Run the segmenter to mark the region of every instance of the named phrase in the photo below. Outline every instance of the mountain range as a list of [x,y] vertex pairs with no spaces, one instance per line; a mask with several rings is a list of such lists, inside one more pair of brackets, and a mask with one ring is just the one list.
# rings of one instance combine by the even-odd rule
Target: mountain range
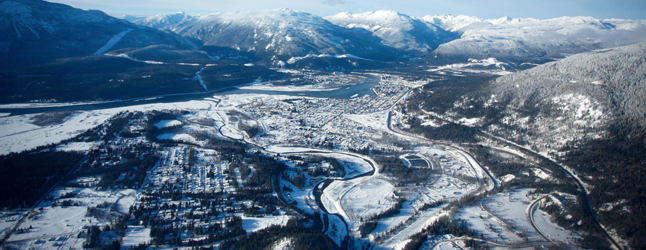
[[596,49],[614,47],[646,41],[646,20],[598,19],[590,17],[566,17],[543,20],[504,17],[499,19],[483,19],[475,17],[450,15],[415,17],[387,10],[354,14],[345,12],[326,17],[319,17],[306,13],[284,9],[258,12],[243,12],[190,16],[182,12],[158,15],[135,21],[136,24],[171,31],[183,36],[202,40],[206,44],[230,47],[259,54],[270,54],[264,57],[271,60],[275,56],[304,56],[309,54],[334,53],[352,53],[364,58],[392,60],[391,51],[396,50],[398,60],[406,60],[419,57],[425,58],[429,61],[453,62],[494,57],[506,61],[523,62],[539,58],[552,59]]
[[68,57],[88,56],[122,49],[121,54],[133,48],[143,48],[153,45],[166,45],[183,50],[203,50],[207,48],[226,48],[253,55],[255,59],[276,67],[286,67],[304,58],[340,59],[354,61],[407,62],[412,60],[430,63],[463,62],[470,58],[483,59],[494,57],[500,60],[520,63],[538,59],[553,59],[595,49],[615,47],[646,41],[646,20],[598,19],[587,17],[565,17],[545,20],[517,18],[483,19],[475,17],[449,15],[414,17],[388,10],[353,14],[347,12],[325,17],[288,9],[248,12],[233,12],[191,16],[184,13],[162,14],[130,22],[109,16],[99,11],[87,11],[39,0],[5,0],[0,3],[0,53],[5,59],[5,67],[41,64]]

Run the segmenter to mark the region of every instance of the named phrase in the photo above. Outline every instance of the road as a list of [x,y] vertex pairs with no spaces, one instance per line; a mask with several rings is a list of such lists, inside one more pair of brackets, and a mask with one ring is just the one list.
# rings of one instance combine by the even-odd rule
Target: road
[[477,173],[476,168],[480,168],[487,176],[493,185],[494,186],[487,190],[490,191],[495,190],[499,185],[498,181],[492,175],[489,170],[478,163],[474,156],[462,149],[456,146],[449,144],[433,140],[419,136],[400,131],[393,128],[391,123],[392,111],[388,114],[387,122],[387,126],[390,131],[395,134],[403,137],[412,138],[423,141],[430,142],[430,143],[443,145],[454,149],[464,157],[467,161],[472,169]]
[[[552,163],[559,167],[565,173],[575,181],[580,190],[582,190],[581,197],[585,206],[597,225],[601,230],[608,241],[617,249],[622,250],[623,248],[608,232],[604,226],[600,222],[596,213],[589,200],[589,191],[580,178],[567,167],[557,162],[557,161],[539,153],[529,148],[520,145],[512,141],[491,134],[484,131],[478,130],[484,135],[490,138],[503,143],[508,146],[527,154]],[[423,110],[421,106],[418,108],[424,113],[446,122],[456,124],[455,122],[442,118],[431,112]]]
[[532,201],[528,206],[526,210],[526,216],[531,225],[534,229],[541,237],[550,242],[556,246],[560,248],[560,246],[557,242],[552,240],[544,233],[538,228],[535,222],[534,218],[534,214],[536,210],[538,207],[540,201],[549,197],[549,195],[544,195],[539,198]]

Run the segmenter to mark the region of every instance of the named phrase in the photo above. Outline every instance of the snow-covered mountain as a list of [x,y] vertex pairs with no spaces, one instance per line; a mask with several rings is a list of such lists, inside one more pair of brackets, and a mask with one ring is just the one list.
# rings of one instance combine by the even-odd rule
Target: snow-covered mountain
[[590,200],[602,224],[616,232],[636,249],[643,249],[642,239],[646,236],[646,231],[642,230],[645,221],[644,212],[645,194],[639,190],[644,190],[646,142],[646,66],[646,43],[594,51],[573,55],[561,60],[540,65],[530,69],[503,76],[478,87],[475,91],[458,96],[450,109],[443,113],[456,120],[476,121],[475,126],[491,134],[510,140],[555,159],[574,170],[590,189]]
[[410,52],[425,53],[432,51],[441,44],[445,43],[457,38],[458,36],[441,28],[434,24],[396,12],[387,10],[381,10],[379,11],[354,14],[347,12],[340,13],[336,15],[325,17],[325,19],[337,25],[353,29],[366,29],[382,39],[385,45]]
[[552,59],[597,49],[627,45],[646,41],[646,20],[597,19],[590,17],[565,17],[543,20],[527,18],[516,18],[482,19],[477,17],[448,15],[415,17],[387,10],[354,14],[346,12],[323,18],[308,13],[284,9],[263,11],[218,13],[208,15],[190,16],[182,12],[159,15],[136,21],[137,24],[175,32],[180,35],[201,40],[208,46],[227,47],[254,53],[262,58],[277,62],[314,55],[351,55],[376,60],[391,60],[424,57],[431,63],[465,62],[469,59],[479,59],[496,58],[501,61],[527,62],[536,59]]
[[483,59],[493,57],[504,60],[526,61],[531,58],[560,58],[569,55],[602,48],[608,48],[633,44],[646,41],[646,20],[628,20],[614,19],[602,20],[589,17],[565,17],[542,20],[527,18],[513,18],[505,17],[497,19],[481,19],[477,17],[442,15],[440,16],[426,16],[421,18],[427,22],[435,24],[446,30],[460,34],[460,38],[441,45],[433,52],[433,56],[439,58],[470,58]]
[[142,19],[134,20],[133,23],[140,25],[158,29],[163,29],[161,30],[170,29],[174,25],[178,24],[184,21],[192,19],[192,17],[181,11],[177,12],[178,13],[162,14],[148,17]]
[[479,126],[490,132],[532,147],[542,152],[559,155],[565,147],[591,140],[608,138],[612,133],[610,129],[618,126],[641,133],[646,127],[646,72],[646,43],[576,54],[561,60],[540,65],[533,68],[498,78],[480,90],[466,94],[458,101],[454,103],[452,110],[447,112],[455,115],[458,120],[464,115],[480,120]]
[[[369,32],[360,32],[335,25],[320,17],[303,12],[295,11],[288,9],[277,9],[268,11],[219,13],[190,17],[177,15],[160,15],[148,18],[137,23],[150,26],[173,31],[180,35],[201,40],[208,46],[230,47],[241,51],[252,52],[259,56],[281,64],[289,61],[289,59],[311,55],[348,55],[375,60],[394,60],[396,56],[395,50],[381,44],[381,39],[374,36]],[[179,18],[185,18],[181,22],[173,23]]]
[[[155,45],[168,45],[188,50],[198,48],[185,38],[198,39],[204,50],[226,48],[255,54],[259,58],[277,66],[291,64],[295,67],[322,66],[317,61],[329,66],[351,65],[356,66],[358,61],[373,67],[390,65],[382,62],[407,61],[412,58],[426,58],[422,62],[437,64],[458,62],[463,63],[471,59],[497,58],[501,62],[525,62],[537,59],[553,59],[596,49],[617,47],[646,41],[646,20],[595,19],[590,17],[566,17],[544,20],[518,18],[482,19],[477,17],[444,15],[438,16],[413,17],[387,10],[354,14],[342,13],[324,18],[303,12],[284,9],[249,12],[233,12],[194,16],[190,16],[182,12],[158,15],[134,21],[137,25],[111,17],[100,11],[86,11],[59,4],[50,3],[40,0],[5,0],[0,3],[0,54],[12,65],[20,65],[49,62],[55,59],[76,56],[83,56],[130,48],[139,48]],[[379,62],[381,66],[371,65]]]
[[152,45],[162,44],[185,48],[196,48],[193,44],[186,39],[174,34],[132,24],[126,21],[112,17],[100,11],[87,11],[73,8],[66,5],[51,3],[39,0],[11,0],[0,2],[0,55],[4,58],[2,63],[11,66],[31,65],[48,62],[60,58],[79,56],[88,56],[99,52],[103,53],[117,49],[146,47]]

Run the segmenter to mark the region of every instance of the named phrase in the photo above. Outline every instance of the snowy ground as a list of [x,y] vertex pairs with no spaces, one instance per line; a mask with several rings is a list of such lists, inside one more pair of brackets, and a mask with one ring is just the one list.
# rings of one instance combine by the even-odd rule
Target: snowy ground
[[150,236],[150,228],[146,228],[142,226],[129,226],[124,237],[123,237],[121,245],[122,249],[126,248],[135,247],[142,244],[150,243],[152,239]]
[[[28,217],[22,224],[20,228],[24,230],[13,234],[6,242],[9,246],[18,246],[23,249],[30,248],[43,249],[60,248],[81,248],[85,238],[77,238],[80,233],[84,233],[89,226],[96,225],[102,226],[108,224],[118,213],[126,213],[135,200],[136,193],[133,189],[119,190],[98,191],[88,188],[59,188],[51,194],[56,198],[64,194],[73,193],[73,198],[56,199],[57,205],[54,205],[52,201],[44,201],[38,205],[33,216]],[[98,218],[88,214],[88,208],[96,208],[99,207],[106,212]],[[68,201],[70,205],[62,205],[64,201]]]
[[319,85],[292,86],[275,86],[269,83],[264,83],[262,84],[256,84],[240,87],[239,89],[262,90],[276,91],[289,92],[313,91],[333,91],[339,89],[339,87],[335,88],[326,87]]
[[243,228],[248,232],[255,232],[263,229],[273,225],[285,226],[291,217],[291,216],[282,214],[284,215],[272,216],[254,217],[241,216],[243,221]]
[[[560,227],[550,220],[550,215],[539,209],[532,211],[528,210],[531,202],[541,197],[539,194],[535,195],[529,195],[530,189],[522,189],[508,193],[501,193],[482,199],[478,205],[465,207],[458,212],[456,218],[468,221],[470,228],[474,230],[478,233],[482,233],[486,240],[506,245],[522,245],[528,242],[544,242],[548,245],[550,241],[557,241],[561,246],[576,247],[573,244],[579,237],[575,234]],[[528,211],[533,217],[536,225],[540,231],[547,235],[548,239],[543,238],[532,226],[527,216]]]
[[190,101],[188,102],[166,103],[139,105],[108,109],[78,112],[68,115],[61,123],[43,126],[33,125],[33,118],[37,115],[25,115],[0,117],[0,155],[32,149],[43,145],[59,143],[64,140],[72,138],[90,129],[105,123],[108,119],[122,111],[138,111],[163,110],[200,110],[207,109],[211,103],[204,101]]

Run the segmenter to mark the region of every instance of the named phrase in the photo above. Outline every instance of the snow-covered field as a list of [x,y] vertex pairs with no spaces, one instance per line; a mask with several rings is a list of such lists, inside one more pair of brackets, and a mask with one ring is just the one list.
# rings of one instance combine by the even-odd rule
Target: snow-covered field
[[172,110],[203,110],[208,108],[210,103],[203,101],[190,101],[188,102],[166,103],[139,105],[108,109],[78,112],[68,115],[61,123],[42,126],[34,125],[33,120],[36,115],[24,115],[0,117],[0,155],[28,150],[41,146],[58,143],[64,140],[72,138],[90,129],[105,123],[107,120],[120,112],[129,111]]
[[[550,215],[539,209],[531,211],[529,207],[533,200],[540,198],[540,194],[533,195],[529,195],[530,189],[523,189],[512,192],[497,194],[479,201],[478,205],[466,207],[458,212],[456,217],[467,221],[472,229],[478,233],[482,233],[486,240],[506,245],[522,245],[528,242],[544,242],[548,245],[551,240],[557,242],[562,246],[574,247],[573,242],[580,238],[577,235],[560,227],[550,220]],[[528,216],[533,216],[536,227],[548,237],[548,239],[543,238],[532,226]]]
[[273,225],[285,226],[291,217],[292,216],[286,215],[280,215],[276,216],[253,217],[241,216],[243,221],[243,228],[248,232],[255,232],[263,229]]
[[[22,224],[19,231],[13,234],[6,242],[9,246],[18,246],[22,248],[48,249],[61,247],[68,248],[81,248],[85,239],[77,235],[85,232],[89,226],[97,225],[102,226],[107,224],[119,214],[128,212],[131,205],[135,202],[136,191],[131,189],[98,191],[88,188],[59,188],[52,193],[53,198],[70,193],[75,194],[70,198],[58,199],[56,205],[51,201],[44,201],[38,205],[34,212],[33,216],[29,216]],[[94,215],[88,214],[88,208],[98,208],[106,212],[98,218]]]
[[93,142],[70,142],[68,143],[59,145],[56,149],[60,151],[75,152],[86,152],[90,150],[95,147],[97,143]]
[[146,228],[142,226],[129,226],[124,237],[122,238],[121,247],[126,248],[135,247],[141,244],[145,244],[150,243],[152,239],[150,236],[150,228]]
[[314,91],[332,91],[340,89],[339,87],[333,88],[335,87],[328,87],[317,85],[294,86],[275,86],[268,83],[262,84],[256,84],[239,87],[239,89],[260,90],[276,91],[287,92],[291,92]]

